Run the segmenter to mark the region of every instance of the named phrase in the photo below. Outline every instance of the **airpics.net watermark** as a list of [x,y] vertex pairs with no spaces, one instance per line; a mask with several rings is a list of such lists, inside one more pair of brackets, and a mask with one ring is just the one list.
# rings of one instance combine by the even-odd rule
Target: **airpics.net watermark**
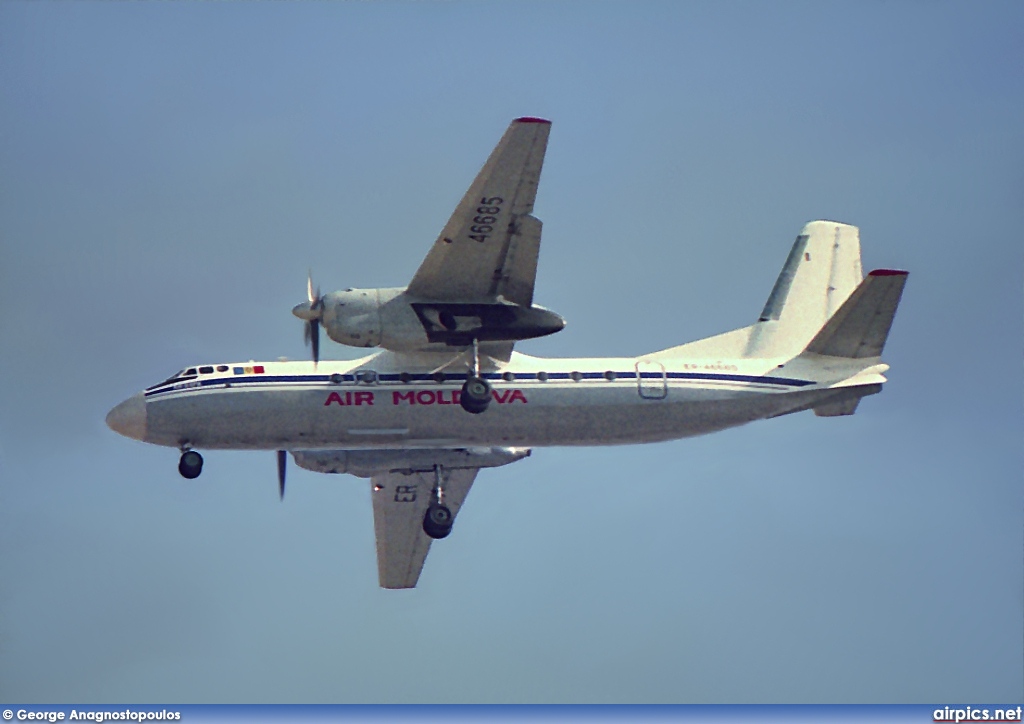
[[79,710],[73,709],[69,712],[59,711],[36,711],[20,709],[16,712],[8,709],[3,711],[3,720],[31,721],[55,723],[61,721],[82,721],[99,722],[116,721],[139,722],[180,721],[180,712],[174,711],[144,711],[122,710],[113,711],[107,710]]
[[1019,706],[1014,708],[996,709],[984,709],[968,707],[960,708],[947,707],[933,710],[933,722],[950,722],[957,723],[961,722],[1002,721],[1021,721],[1023,707]]

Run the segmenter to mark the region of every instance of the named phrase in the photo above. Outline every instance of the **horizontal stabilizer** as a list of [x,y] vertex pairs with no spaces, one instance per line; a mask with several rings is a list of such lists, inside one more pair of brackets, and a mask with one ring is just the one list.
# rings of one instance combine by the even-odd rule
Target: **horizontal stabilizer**
[[879,357],[886,342],[907,277],[908,272],[893,270],[875,270],[870,273],[828,321],[807,347],[806,352],[827,356],[854,359]]
[[813,408],[815,415],[821,417],[848,416],[855,413],[861,398],[859,397],[838,402],[829,403]]

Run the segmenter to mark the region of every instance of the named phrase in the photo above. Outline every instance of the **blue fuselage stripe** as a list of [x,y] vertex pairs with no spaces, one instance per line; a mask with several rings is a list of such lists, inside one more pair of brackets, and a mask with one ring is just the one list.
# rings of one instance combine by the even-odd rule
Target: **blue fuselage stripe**
[[[255,383],[262,385],[282,384],[345,383],[356,383],[355,374],[328,374],[280,375],[262,374],[245,376],[220,377],[186,382],[148,390],[144,393],[147,398],[165,393],[210,387],[230,386]],[[723,373],[679,372],[640,372],[640,378],[646,380],[700,380],[772,385],[776,386],[801,387],[816,384],[812,381],[772,376],[760,376]],[[432,382],[436,384],[465,381],[467,374],[383,373],[376,378],[379,382],[394,383]],[[637,371],[608,373],[597,372],[576,373],[579,379],[596,380],[611,377],[610,381],[629,381],[637,379]],[[485,379],[510,383],[523,382],[546,381],[537,373],[513,373],[512,379],[505,379],[502,373],[482,373]],[[546,374],[546,380],[568,380],[573,378],[572,373],[562,372],[554,372]]]

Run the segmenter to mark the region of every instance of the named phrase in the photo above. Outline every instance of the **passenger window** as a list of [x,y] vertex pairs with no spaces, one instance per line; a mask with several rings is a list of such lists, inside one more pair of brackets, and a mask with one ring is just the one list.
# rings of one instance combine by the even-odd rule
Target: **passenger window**
[[505,381],[507,382],[511,382],[515,380],[515,374],[511,372],[505,372],[502,376]]
[[607,371],[604,373],[604,377],[609,381],[614,381],[616,378],[616,373],[613,371]]
[[541,371],[543,372],[538,372],[536,376],[538,380],[543,382],[548,380],[548,374],[549,373]]
[[377,380],[377,373],[372,370],[360,370],[355,373],[356,382],[363,384],[376,384]]
[[571,379],[572,379],[577,382],[578,382],[582,379],[583,375],[579,372],[577,371],[573,371],[570,375]]

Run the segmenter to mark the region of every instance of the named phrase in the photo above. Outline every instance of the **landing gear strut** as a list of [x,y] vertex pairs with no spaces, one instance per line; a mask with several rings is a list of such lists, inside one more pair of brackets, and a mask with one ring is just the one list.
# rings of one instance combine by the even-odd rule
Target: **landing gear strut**
[[487,381],[481,377],[480,372],[478,339],[473,338],[473,362],[472,369],[461,390],[460,403],[465,411],[475,414],[480,414],[486,410],[491,400],[491,387]]
[[450,534],[453,523],[453,516],[451,510],[443,503],[443,475],[441,466],[435,465],[435,485],[434,492],[435,500],[431,502],[425,513],[423,521],[423,531],[433,539],[443,539]]
[[199,453],[190,449],[185,449],[181,456],[178,467],[179,472],[185,479],[194,479],[198,477],[202,471],[203,459]]

